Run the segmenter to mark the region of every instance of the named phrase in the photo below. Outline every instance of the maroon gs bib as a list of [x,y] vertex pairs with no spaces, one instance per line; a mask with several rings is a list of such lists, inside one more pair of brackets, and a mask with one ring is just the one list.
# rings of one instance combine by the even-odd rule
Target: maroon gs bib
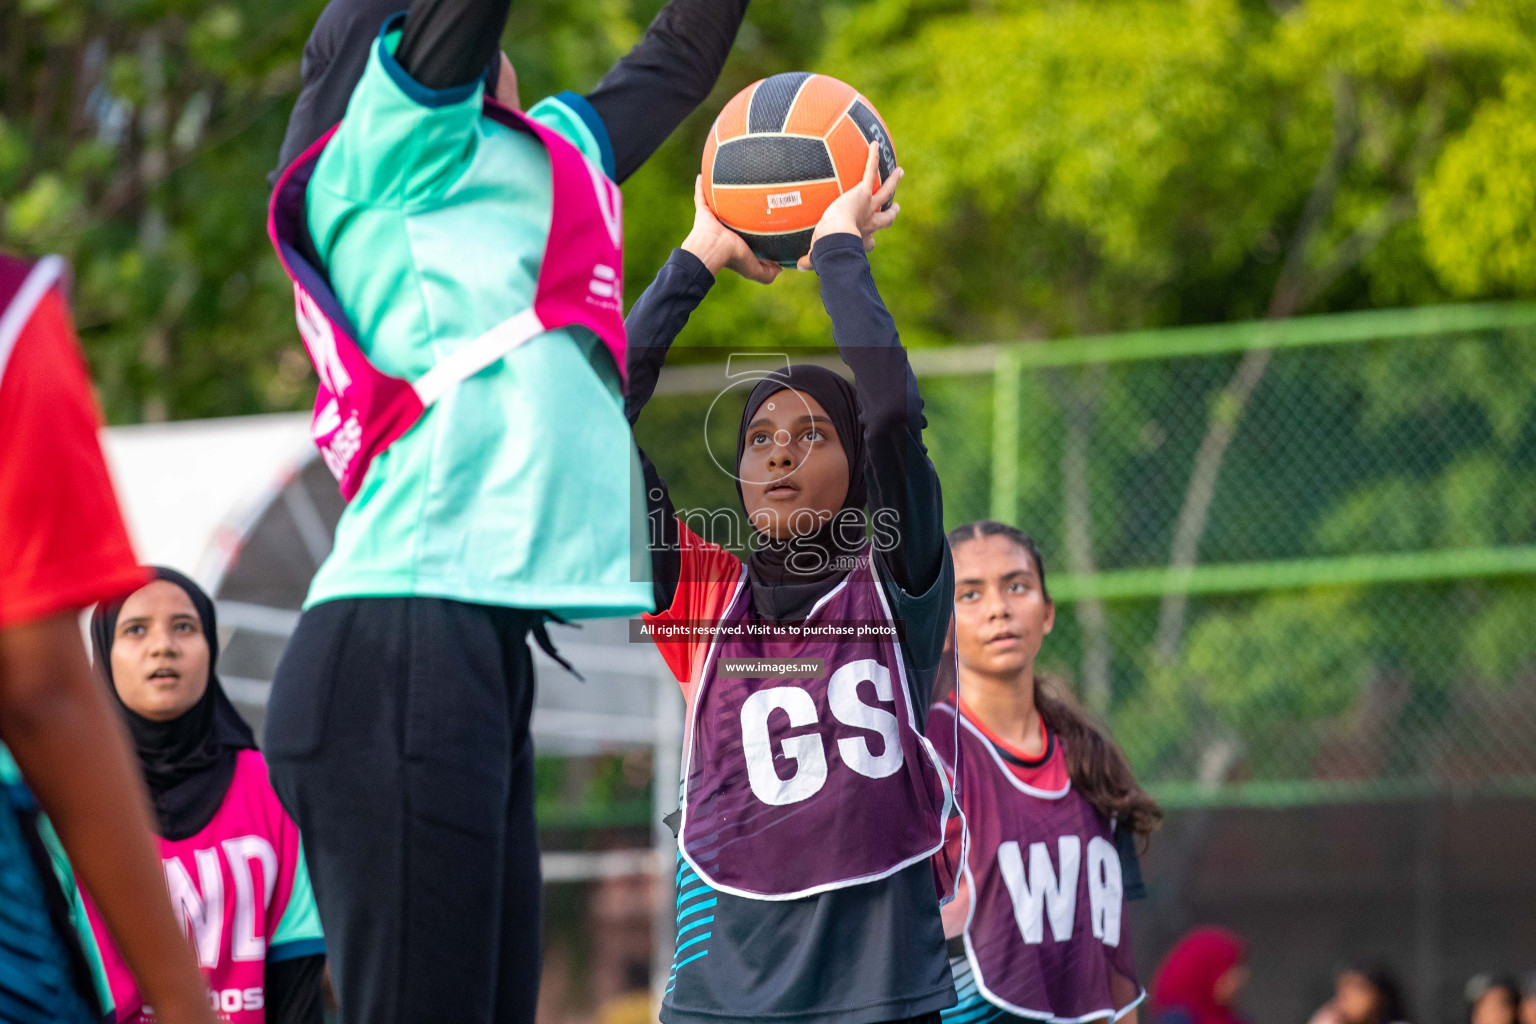
[[[953,797],[931,744],[922,734],[911,703],[905,669],[886,599],[867,548],[846,580],[812,609],[797,640],[753,638],[749,627],[757,622],[744,572],[721,626],[733,632],[712,645],[693,704],[680,833],[682,854],[711,887],[750,899],[785,900],[882,879],[940,850]],[[806,678],[721,676],[723,659],[821,660],[825,670]],[[850,623],[883,627],[883,636],[848,636]]]

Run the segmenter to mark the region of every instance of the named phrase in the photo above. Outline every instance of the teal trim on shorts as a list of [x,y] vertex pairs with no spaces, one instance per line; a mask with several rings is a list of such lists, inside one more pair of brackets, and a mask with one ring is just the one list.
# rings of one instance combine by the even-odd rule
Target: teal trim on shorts
[[317,955],[324,955],[327,950],[322,939],[309,939],[270,946],[265,961],[270,964],[303,957]]

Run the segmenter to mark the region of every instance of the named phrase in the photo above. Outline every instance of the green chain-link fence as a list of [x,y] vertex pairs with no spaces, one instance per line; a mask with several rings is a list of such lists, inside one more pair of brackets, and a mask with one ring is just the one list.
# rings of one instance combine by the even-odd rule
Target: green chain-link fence
[[[1393,310],[1062,341],[915,351],[913,357],[927,404],[929,449],[942,477],[949,525],[989,515],[1019,525],[1040,540],[1059,612],[1040,667],[1068,678],[1085,703],[1105,714],[1143,779],[1167,803],[1283,803],[1404,796],[1462,787],[1536,793],[1536,455],[1536,303]],[[665,449],[704,420],[716,451],[730,451],[735,414],[706,416],[720,374],[677,372],[641,423],[640,437],[689,507],[730,507],[733,497],[724,474],[682,472]]]

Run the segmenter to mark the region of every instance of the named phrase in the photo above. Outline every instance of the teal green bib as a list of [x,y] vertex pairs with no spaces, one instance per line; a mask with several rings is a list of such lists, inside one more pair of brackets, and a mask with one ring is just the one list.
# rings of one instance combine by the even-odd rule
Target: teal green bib
[[[312,583],[306,606],[343,597],[416,595],[551,611],[570,617],[628,616],[652,609],[641,473],[613,361],[595,335],[578,328],[545,333],[452,390],[374,462],[338,524],[335,546]],[[549,225],[551,196],[548,159],[538,142],[481,116],[481,86],[432,92],[411,80],[392,58],[399,32],[389,32],[376,45],[342,121],[315,168],[307,193],[307,224],[332,286],[373,365],[391,375],[414,380],[450,353],[531,304]],[[607,157],[605,128],[582,98],[566,93],[537,104],[528,115],[561,132],[596,162]]]

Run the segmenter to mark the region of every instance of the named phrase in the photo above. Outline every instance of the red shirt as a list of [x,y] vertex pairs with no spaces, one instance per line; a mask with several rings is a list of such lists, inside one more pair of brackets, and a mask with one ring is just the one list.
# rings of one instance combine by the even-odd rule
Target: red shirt
[[[653,627],[676,624],[702,626],[719,622],[727,612],[741,584],[744,568],[741,560],[720,545],[703,540],[678,519],[681,559],[679,575],[671,607],[641,616],[643,621]],[[653,637],[656,647],[682,687],[686,703],[690,709],[705,667],[704,662],[712,642],[706,636],[694,635],[680,638]]]
[[1060,739],[1048,730],[1042,717],[1040,721],[1040,731],[1042,738],[1042,752],[1034,758],[1027,757],[1022,749],[1000,738],[961,700],[959,706],[965,716],[1000,753],[1010,772],[1023,783],[1047,791],[1058,791],[1071,784]]
[[[28,312],[26,289],[0,294],[0,305],[19,314],[0,321],[0,421],[0,629],[76,609],[132,591],[149,580],[132,551],[99,444],[100,417],[89,382],[87,369],[61,293],[51,286]],[[26,271],[2,256],[0,269],[15,283]]]

